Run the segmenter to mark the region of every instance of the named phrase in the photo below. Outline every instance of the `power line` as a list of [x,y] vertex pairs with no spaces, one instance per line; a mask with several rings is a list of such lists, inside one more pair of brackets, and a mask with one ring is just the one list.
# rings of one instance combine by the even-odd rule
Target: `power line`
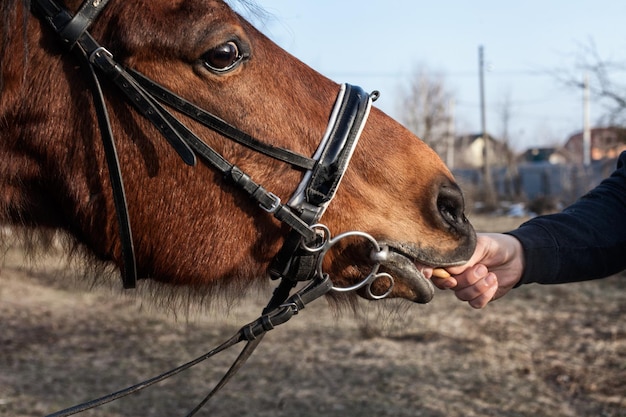
[[[555,101],[561,101],[561,98],[552,96],[547,97],[539,98],[534,98],[522,100],[511,99],[509,102],[510,105],[516,107],[532,106],[544,104],[549,103]],[[479,103],[471,101],[461,100],[457,100],[457,104],[463,107],[479,107]],[[502,104],[496,100],[495,104]]]
[[[386,78],[409,77],[414,76],[416,72],[408,71],[329,71],[324,71],[325,75],[336,77],[351,77],[374,78]],[[496,76],[534,76],[538,77],[545,76],[554,76],[554,70],[548,70],[511,69],[501,70],[496,70],[492,69],[486,71],[489,77]],[[439,72],[445,77],[478,77],[478,72],[474,70],[458,70],[449,72],[443,71]]]

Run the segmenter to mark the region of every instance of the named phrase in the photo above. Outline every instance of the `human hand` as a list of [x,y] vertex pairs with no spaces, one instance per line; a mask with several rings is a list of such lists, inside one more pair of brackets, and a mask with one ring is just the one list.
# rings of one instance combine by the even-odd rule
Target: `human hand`
[[523,248],[517,239],[510,235],[491,233],[487,234],[479,233],[477,239],[477,245],[473,255],[465,265],[445,269],[453,276],[443,279],[432,276],[432,281],[439,288],[453,290],[458,298],[463,301],[467,301],[473,308],[483,308],[492,300],[502,297],[519,282],[524,268]]

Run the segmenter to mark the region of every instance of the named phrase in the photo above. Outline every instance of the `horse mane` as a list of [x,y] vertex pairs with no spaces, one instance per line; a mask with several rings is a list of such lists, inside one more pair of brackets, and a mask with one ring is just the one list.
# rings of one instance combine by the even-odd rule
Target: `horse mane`
[[[22,19],[21,32],[23,40],[23,56],[24,64],[27,63],[28,50],[27,37],[27,20],[29,16],[30,4],[30,0],[4,0],[0,6],[0,12],[2,27],[0,42],[0,57],[4,57],[8,48],[9,43],[13,35],[14,36],[16,17],[18,9],[18,2],[22,2]],[[3,59],[0,62],[0,97],[2,96],[4,81],[3,73],[4,73],[2,62],[7,61]]]

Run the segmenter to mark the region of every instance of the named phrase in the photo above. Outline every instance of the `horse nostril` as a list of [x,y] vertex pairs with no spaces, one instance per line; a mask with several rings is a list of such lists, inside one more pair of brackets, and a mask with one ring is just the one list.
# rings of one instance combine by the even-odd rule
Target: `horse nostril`
[[437,200],[437,209],[443,220],[456,229],[466,226],[467,220],[464,214],[464,201],[462,193],[456,184],[450,183],[446,183],[440,188]]

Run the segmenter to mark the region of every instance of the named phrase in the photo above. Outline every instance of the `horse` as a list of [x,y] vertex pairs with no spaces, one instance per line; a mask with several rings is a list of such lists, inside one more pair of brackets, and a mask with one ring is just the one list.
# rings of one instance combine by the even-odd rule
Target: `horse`
[[[157,0],[130,2],[113,0],[89,14],[83,9],[102,2],[56,2],[5,0],[2,4],[2,34],[0,52],[0,225],[30,231],[62,231],[99,261],[117,267],[129,288],[137,278],[163,283],[165,287],[187,287],[207,296],[229,291],[239,294],[255,285],[266,285],[278,258],[285,257],[278,275],[292,268],[293,253],[311,252],[311,240],[325,240],[323,259],[315,258],[312,274],[322,271],[336,289],[354,289],[365,299],[381,295],[428,303],[428,279],[433,268],[463,264],[472,254],[476,236],[466,216],[462,192],[444,163],[425,143],[370,103],[376,97],[351,86],[340,86],[281,49],[222,0]],[[355,127],[346,128],[355,146],[332,157],[326,171],[341,170],[340,177],[331,178],[332,195],[306,220],[296,192],[331,150],[319,150],[333,117],[342,118],[340,95],[355,97],[361,110],[348,118],[363,120]],[[158,124],[136,109],[141,106],[124,96],[117,78],[102,77],[102,67],[95,69],[96,88],[86,66],[113,59],[112,70],[123,72],[143,103],[159,115]],[[250,140],[239,144],[192,116],[202,111]],[[222,172],[196,155],[207,148],[229,163]],[[167,94],[196,107],[190,113],[158,102]],[[382,273],[367,288],[358,285],[375,263]],[[86,56],[76,52],[87,35],[97,45]],[[257,148],[302,159],[271,157]],[[168,141],[163,130],[183,130]],[[328,237],[349,235],[339,242]]]

